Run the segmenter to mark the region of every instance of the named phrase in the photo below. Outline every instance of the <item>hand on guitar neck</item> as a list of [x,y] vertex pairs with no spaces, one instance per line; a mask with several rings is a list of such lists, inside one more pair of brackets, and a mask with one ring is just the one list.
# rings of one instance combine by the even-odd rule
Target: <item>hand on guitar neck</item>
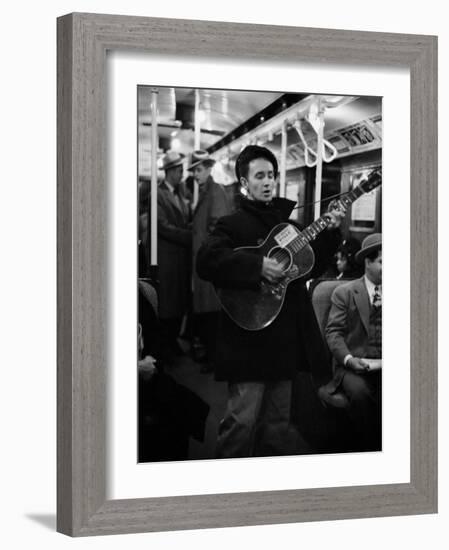
[[329,221],[328,225],[328,229],[335,229],[339,227],[346,213],[347,208],[345,206],[340,200],[333,200],[329,205],[327,213],[323,217],[327,218]]

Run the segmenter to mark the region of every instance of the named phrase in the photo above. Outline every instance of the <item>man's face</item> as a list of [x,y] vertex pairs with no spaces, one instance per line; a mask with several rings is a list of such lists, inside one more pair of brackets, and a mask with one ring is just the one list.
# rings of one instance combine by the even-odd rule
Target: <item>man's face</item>
[[166,178],[168,182],[172,185],[176,187],[178,186],[182,179],[183,173],[183,167],[184,166],[181,165],[174,167],[166,171]]
[[382,251],[379,251],[377,258],[371,261],[368,257],[365,261],[365,272],[367,276],[371,281],[374,285],[380,285],[382,281]]
[[247,190],[249,199],[268,203],[272,200],[275,184],[275,175],[272,163],[263,158],[251,160],[248,166],[248,173],[247,178],[241,176],[241,185]]
[[193,176],[200,186],[204,184],[207,180],[211,172],[211,166],[206,167],[204,164],[199,164],[193,168]]

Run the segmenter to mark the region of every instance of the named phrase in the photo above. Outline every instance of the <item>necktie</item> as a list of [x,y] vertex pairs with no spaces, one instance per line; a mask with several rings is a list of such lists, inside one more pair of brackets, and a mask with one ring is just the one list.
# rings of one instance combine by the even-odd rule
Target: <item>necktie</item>
[[381,296],[378,285],[374,287],[373,302],[373,307],[377,308],[381,307],[382,303],[382,301]]

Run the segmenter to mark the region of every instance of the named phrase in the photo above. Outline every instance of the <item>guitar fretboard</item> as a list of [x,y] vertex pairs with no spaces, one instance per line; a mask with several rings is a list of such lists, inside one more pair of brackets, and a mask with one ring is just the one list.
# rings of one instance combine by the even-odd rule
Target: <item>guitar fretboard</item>
[[[299,252],[302,248],[315,239],[330,223],[330,219],[325,215],[316,220],[306,228],[300,232],[295,228],[298,233],[297,237],[288,245],[295,253]],[[365,192],[361,186],[358,186],[339,199],[340,202],[346,207],[348,207]]]

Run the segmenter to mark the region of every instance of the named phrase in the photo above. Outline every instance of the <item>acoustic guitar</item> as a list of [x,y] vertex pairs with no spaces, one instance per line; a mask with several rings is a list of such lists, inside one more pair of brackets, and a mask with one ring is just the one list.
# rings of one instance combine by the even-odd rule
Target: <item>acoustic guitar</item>
[[[262,278],[258,287],[245,289],[220,288],[216,289],[219,300],[223,308],[232,320],[243,329],[253,331],[260,330],[270,325],[281,311],[288,285],[294,280],[306,277],[313,267],[315,260],[314,252],[309,243],[315,239],[330,223],[329,214],[325,214],[301,231],[293,225],[288,223],[282,223],[274,227],[260,246],[252,247],[241,247],[235,250],[245,251],[265,257],[274,258],[283,267],[284,277],[277,282],[270,282]],[[353,190],[338,199],[341,204],[347,207],[364,194],[373,190],[381,184],[382,180],[380,170],[375,170]]]

